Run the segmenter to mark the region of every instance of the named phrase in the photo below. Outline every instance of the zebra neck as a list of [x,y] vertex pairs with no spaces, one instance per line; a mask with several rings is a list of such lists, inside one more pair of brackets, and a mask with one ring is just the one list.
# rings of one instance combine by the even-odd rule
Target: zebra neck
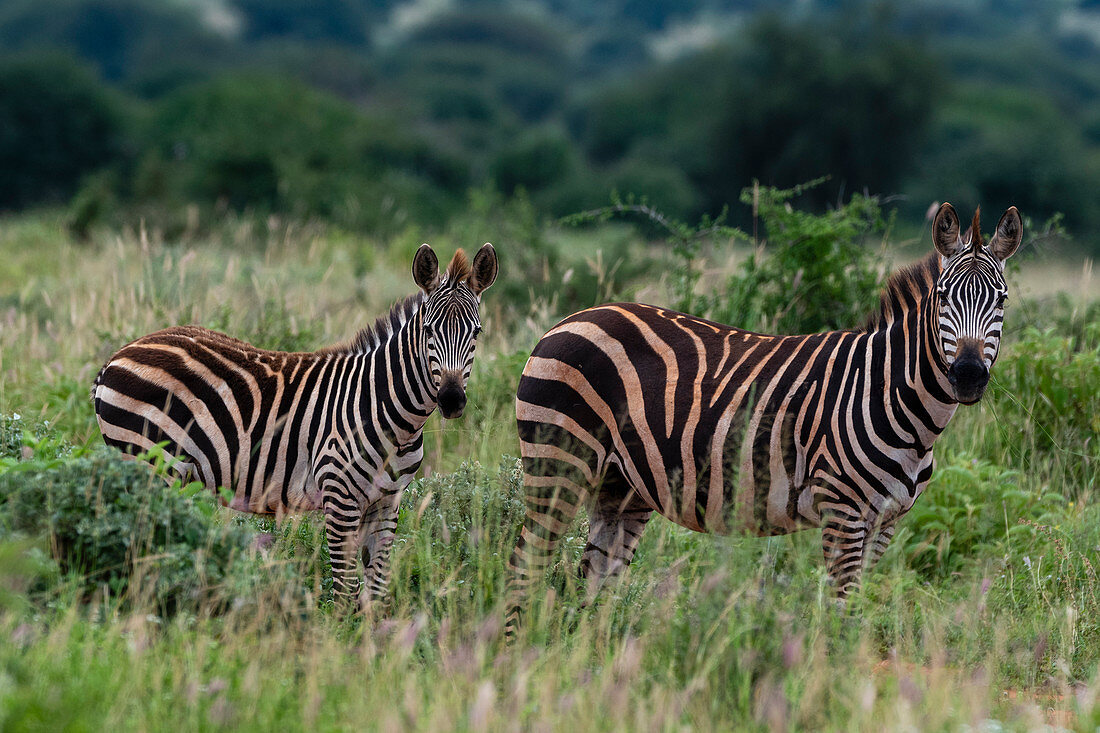
[[369,362],[363,371],[364,387],[364,398],[370,400],[378,423],[399,444],[411,443],[419,434],[431,413],[436,409],[435,393],[430,387],[426,358],[421,343],[421,316],[419,310],[393,331],[373,352],[362,355]]
[[898,389],[903,390],[907,402],[921,405],[927,417],[918,422],[918,441],[928,448],[945,428],[957,410],[958,404],[953,397],[949,381],[936,345],[937,333],[937,321],[935,317],[935,301],[932,293],[928,293],[901,319],[891,326],[891,330],[902,331],[897,336],[907,342],[907,355],[904,366],[904,378],[895,381]]

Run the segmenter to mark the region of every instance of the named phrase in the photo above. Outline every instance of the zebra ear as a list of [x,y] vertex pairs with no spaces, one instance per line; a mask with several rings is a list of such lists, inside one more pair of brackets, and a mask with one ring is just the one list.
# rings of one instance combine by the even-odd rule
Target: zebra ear
[[1003,214],[989,243],[990,250],[997,259],[1003,262],[1013,255],[1018,248],[1022,240],[1022,223],[1020,215],[1016,207],[1012,206]]
[[425,242],[417,250],[413,263],[413,278],[417,285],[428,294],[434,291],[438,286],[440,280],[438,258],[430,246]]
[[472,265],[472,270],[468,282],[473,292],[478,295],[493,284],[497,276],[498,270],[498,262],[494,247],[489,243],[485,243],[479,250],[475,256]]
[[944,258],[950,258],[963,250],[964,244],[960,238],[960,226],[958,217],[953,206],[945,201],[940,207],[933,221],[932,230],[933,242],[936,249]]

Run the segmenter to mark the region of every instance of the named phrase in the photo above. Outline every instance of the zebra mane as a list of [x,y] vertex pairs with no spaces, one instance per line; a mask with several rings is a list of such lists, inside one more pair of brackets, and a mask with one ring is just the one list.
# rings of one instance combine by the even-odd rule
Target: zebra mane
[[461,248],[456,250],[446,272],[447,280],[453,283],[460,281],[469,277],[471,273],[471,266],[467,256]]
[[942,268],[940,256],[937,252],[933,252],[923,259],[900,269],[890,275],[881,294],[879,306],[868,318],[864,325],[863,331],[874,331],[881,330],[900,319],[926,295],[932,292]]
[[322,349],[317,353],[336,354],[366,353],[373,350],[404,325],[419,309],[426,297],[422,290],[394,303],[388,312],[377,318],[371,326],[361,329],[351,340]]

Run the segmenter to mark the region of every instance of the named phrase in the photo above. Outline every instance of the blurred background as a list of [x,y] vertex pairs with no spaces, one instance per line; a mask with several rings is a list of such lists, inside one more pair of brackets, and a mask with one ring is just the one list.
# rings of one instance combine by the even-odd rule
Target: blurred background
[[933,202],[947,198],[964,210],[980,203],[991,218],[1013,203],[1036,222],[1060,213],[1079,253],[1100,254],[1100,2],[1089,1],[918,0],[894,3],[827,0],[70,0],[1,0],[0,25],[0,212],[60,211],[74,235],[145,221],[170,237],[227,212],[295,220],[320,220],[350,232],[388,237],[415,227],[419,236],[445,227],[477,198],[521,199],[530,215],[548,219],[607,204],[612,193],[642,197],[668,216],[691,222],[731,205],[730,223],[745,226],[748,214],[737,198],[754,181],[783,188],[828,175],[798,205],[823,210],[862,192],[880,196],[914,229]]

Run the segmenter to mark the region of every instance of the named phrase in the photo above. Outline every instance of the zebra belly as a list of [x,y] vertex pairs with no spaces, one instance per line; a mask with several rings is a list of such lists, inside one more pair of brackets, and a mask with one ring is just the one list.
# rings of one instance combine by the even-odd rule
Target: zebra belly
[[305,460],[298,460],[293,468],[287,467],[288,476],[281,480],[273,477],[267,478],[262,491],[253,491],[249,496],[243,486],[236,487],[234,497],[229,506],[236,510],[260,514],[273,514],[294,513],[321,510],[321,494],[310,463]]
[[675,429],[665,442],[659,456],[653,452],[653,443],[635,438],[627,441],[627,455],[616,461],[627,468],[624,473],[635,492],[658,513],[691,530],[725,535],[742,531],[762,536],[785,534],[816,526],[818,518],[813,506],[812,484],[806,480],[805,453],[793,436],[795,411],[761,412],[730,411],[715,421],[708,421],[688,436]]

